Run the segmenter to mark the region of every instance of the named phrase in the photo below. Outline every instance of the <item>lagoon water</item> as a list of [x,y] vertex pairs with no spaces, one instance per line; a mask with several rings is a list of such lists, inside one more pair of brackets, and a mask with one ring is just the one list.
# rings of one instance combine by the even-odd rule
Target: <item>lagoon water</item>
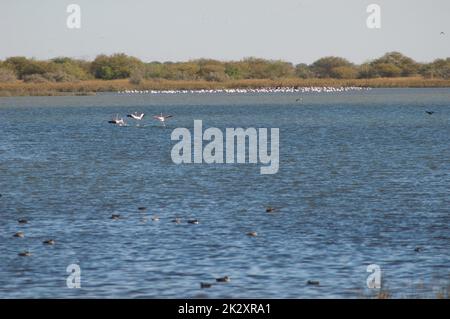
[[[377,264],[382,268],[382,286],[398,297],[418,295],[432,297],[450,282],[450,89],[375,89],[368,91],[325,94],[304,94],[302,101],[295,102],[300,94],[257,94],[127,95],[105,94],[88,97],[32,97],[0,98],[0,298],[44,297],[49,298],[82,297],[164,298],[176,297],[357,298],[376,294],[366,286],[368,264]],[[214,165],[201,164],[175,165],[171,159],[171,131],[177,127],[193,128],[193,119],[202,119],[204,127],[280,127],[280,171],[274,175],[260,175],[259,164]],[[117,113],[123,116],[135,110],[148,114],[139,127],[129,118],[129,127],[117,127],[106,122]],[[67,267],[70,263],[81,266],[81,289],[66,288]],[[231,276],[231,282],[200,290],[200,282],[211,282],[223,275]],[[165,129],[149,115],[162,113],[175,115]],[[54,246],[43,245],[42,241],[51,237],[57,242]],[[280,208],[271,215],[265,212],[266,205]],[[28,249],[33,256],[21,258],[18,253]],[[320,280],[320,286],[306,285],[307,280]],[[12,238],[16,231],[23,231],[26,238]],[[199,225],[186,224],[189,218],[199,219]],[[29,224],[18,225],[18,218],[28,218]],[[175,216],[183,220],[179,225],[170,222]],[[124,218],[117,220],[109,219],[116,212]],[[245,236],[249,231],[257,231],[258,237]],[[161,218],[157,223],[151,220],[153,214]],[[146,206],[148,211],[137,211],[139,206]],[[432,116],[426,110],[436,111]]]

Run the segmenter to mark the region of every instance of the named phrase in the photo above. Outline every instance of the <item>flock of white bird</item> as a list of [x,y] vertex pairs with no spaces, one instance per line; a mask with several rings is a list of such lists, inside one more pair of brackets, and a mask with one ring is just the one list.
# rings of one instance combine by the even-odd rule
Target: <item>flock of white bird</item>
[[372,88],[366,87],[316,87],[310,86],[312,87],[288,87],[266,88],[246,88],[224,89],[211,89],[189,90],[125,90],[116,92],[119,94],[185,94],[226,93],[230,94],[237,93],[328,93],[343,92],[354,91],[369,90]]
[[[117,114],[116,114],[115,118],[112,119],[108,121],[108,123],[113,124],[120,126],[127,126],[127,124],[124,119]],[[154,114],[153,119],[157,120],[163,124],[165,127],[165,123],[167,119],[173,117],[172,115],[163,115],[162,113],[159,115],[155,115]],[[140,121],[144,118],[145,114],[143,113],[134,112],[126,116],[135,120]]]

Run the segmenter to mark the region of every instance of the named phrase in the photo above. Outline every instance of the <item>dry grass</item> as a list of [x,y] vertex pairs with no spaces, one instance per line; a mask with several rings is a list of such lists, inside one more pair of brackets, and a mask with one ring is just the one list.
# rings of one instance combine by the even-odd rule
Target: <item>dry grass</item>
[[396,88],[403,87],[450,87],[450,80],[434,79],[426,79],[419,77],[412,77],[408,78],[390,78],[368,79],[351,79],[347,80],[331,79],[305,79],[291,78],[272,80],[268,79],[252,80],[235,80],[222,82],[194,81],[150,80],[146,80],[137,85],[132,85],[128,79],[116,80],[90,80],[74,82],[68,82],[26,83],[19,81],[11,83],[0,83],[0,96],[14,96],[43,95],[47,96],[56,95],[80,95],[93,94],[97,92],[115,92],[128,89],[147,90],[212,89],[235,88],[285,87],[322,86],[329,86],[336,87],[347,86]]

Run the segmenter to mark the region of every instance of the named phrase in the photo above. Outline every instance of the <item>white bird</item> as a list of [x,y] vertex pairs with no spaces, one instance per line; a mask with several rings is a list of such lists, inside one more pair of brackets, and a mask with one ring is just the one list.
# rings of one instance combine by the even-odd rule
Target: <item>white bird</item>
[[132,119],[138,120],[142,120],[145,114],[143,113],[137,114],[139,113],[135,112],[131,114],[126,115],[128,116],[126,117],[134,118]]
[[123,119],[124,118],[120,118],[119,119],[118,114],[115,115],[117,116],[113,119],[109,121],[108,122],[108,123],[115,124],[120,126],[124,126],[125,124],[125,123]]
[[166,118],[167,119],[173,117],[172,115],[163,115],[161,112],[161,115],[154,115],[153,118],[158,120],[163,123],[164,127],[165,125]]

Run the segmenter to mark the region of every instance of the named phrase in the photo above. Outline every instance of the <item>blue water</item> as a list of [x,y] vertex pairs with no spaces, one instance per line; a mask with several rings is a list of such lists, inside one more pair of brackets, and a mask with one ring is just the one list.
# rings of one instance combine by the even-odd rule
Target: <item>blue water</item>
[[[398,298],[417,295],[432,297],[450,281],[450,89],[375,89],[370,91],[326,94],[304,94],[302,102],[296,102],[297,94],[266,94],[148,95],[128,96],[109,94],[87,97],[34,97],[0,98],[0,281],[0,298],[37,297],[55,298],[80,297],[168,298],[177,297],[357,298],[374,295],[377,291],[366,288],[367,264],[377,264],[382,268],[382,286]],[[171,131],[177,127],[193,128],[193,119],[202,119],[204,127],[255,127],[280,128],[280,171],[274,175],[261,175],[257,164],[175,165],[171,159]],[[106,122],[117,113],[124,116],[133,110],[148,113],[138,128],[129,118],[130,127],[117,127]],[[66,267],[74,263],[81,267],[81,289],[68,289]],[[175,115],[165,128],[148,116],[162,112]],[[231,276],[231,282],[200,290],[200,282],[211,282],[224,275]],[[43,245],[42,241],[51,237],[57,242],[54,246]],[[199,219],[199,225],[186,224],[188,218]],[[17,256],[24,249],[33,253],[30,257]],[[319,280],[320,286],[306,285],[307,280]],[[13,238],[16,231],[23,231],[26,238]],[[18,225],[18,218],[28,218],[29,224]],[[279,210],[271,214],[265,212],[266,205]],[[170,222],[175,216],[183,220],[179,225]],[[117,220],[109,219],[115,212],[124,218]],[[250,231],[257,231],[258,237],[245,236]],[[161,217],[159,222],[150,220],[153,215]],[[137,211],[139,206],[146,206],[148,211]],[[428,116],[424,110],[432,110],[436,113]]]

